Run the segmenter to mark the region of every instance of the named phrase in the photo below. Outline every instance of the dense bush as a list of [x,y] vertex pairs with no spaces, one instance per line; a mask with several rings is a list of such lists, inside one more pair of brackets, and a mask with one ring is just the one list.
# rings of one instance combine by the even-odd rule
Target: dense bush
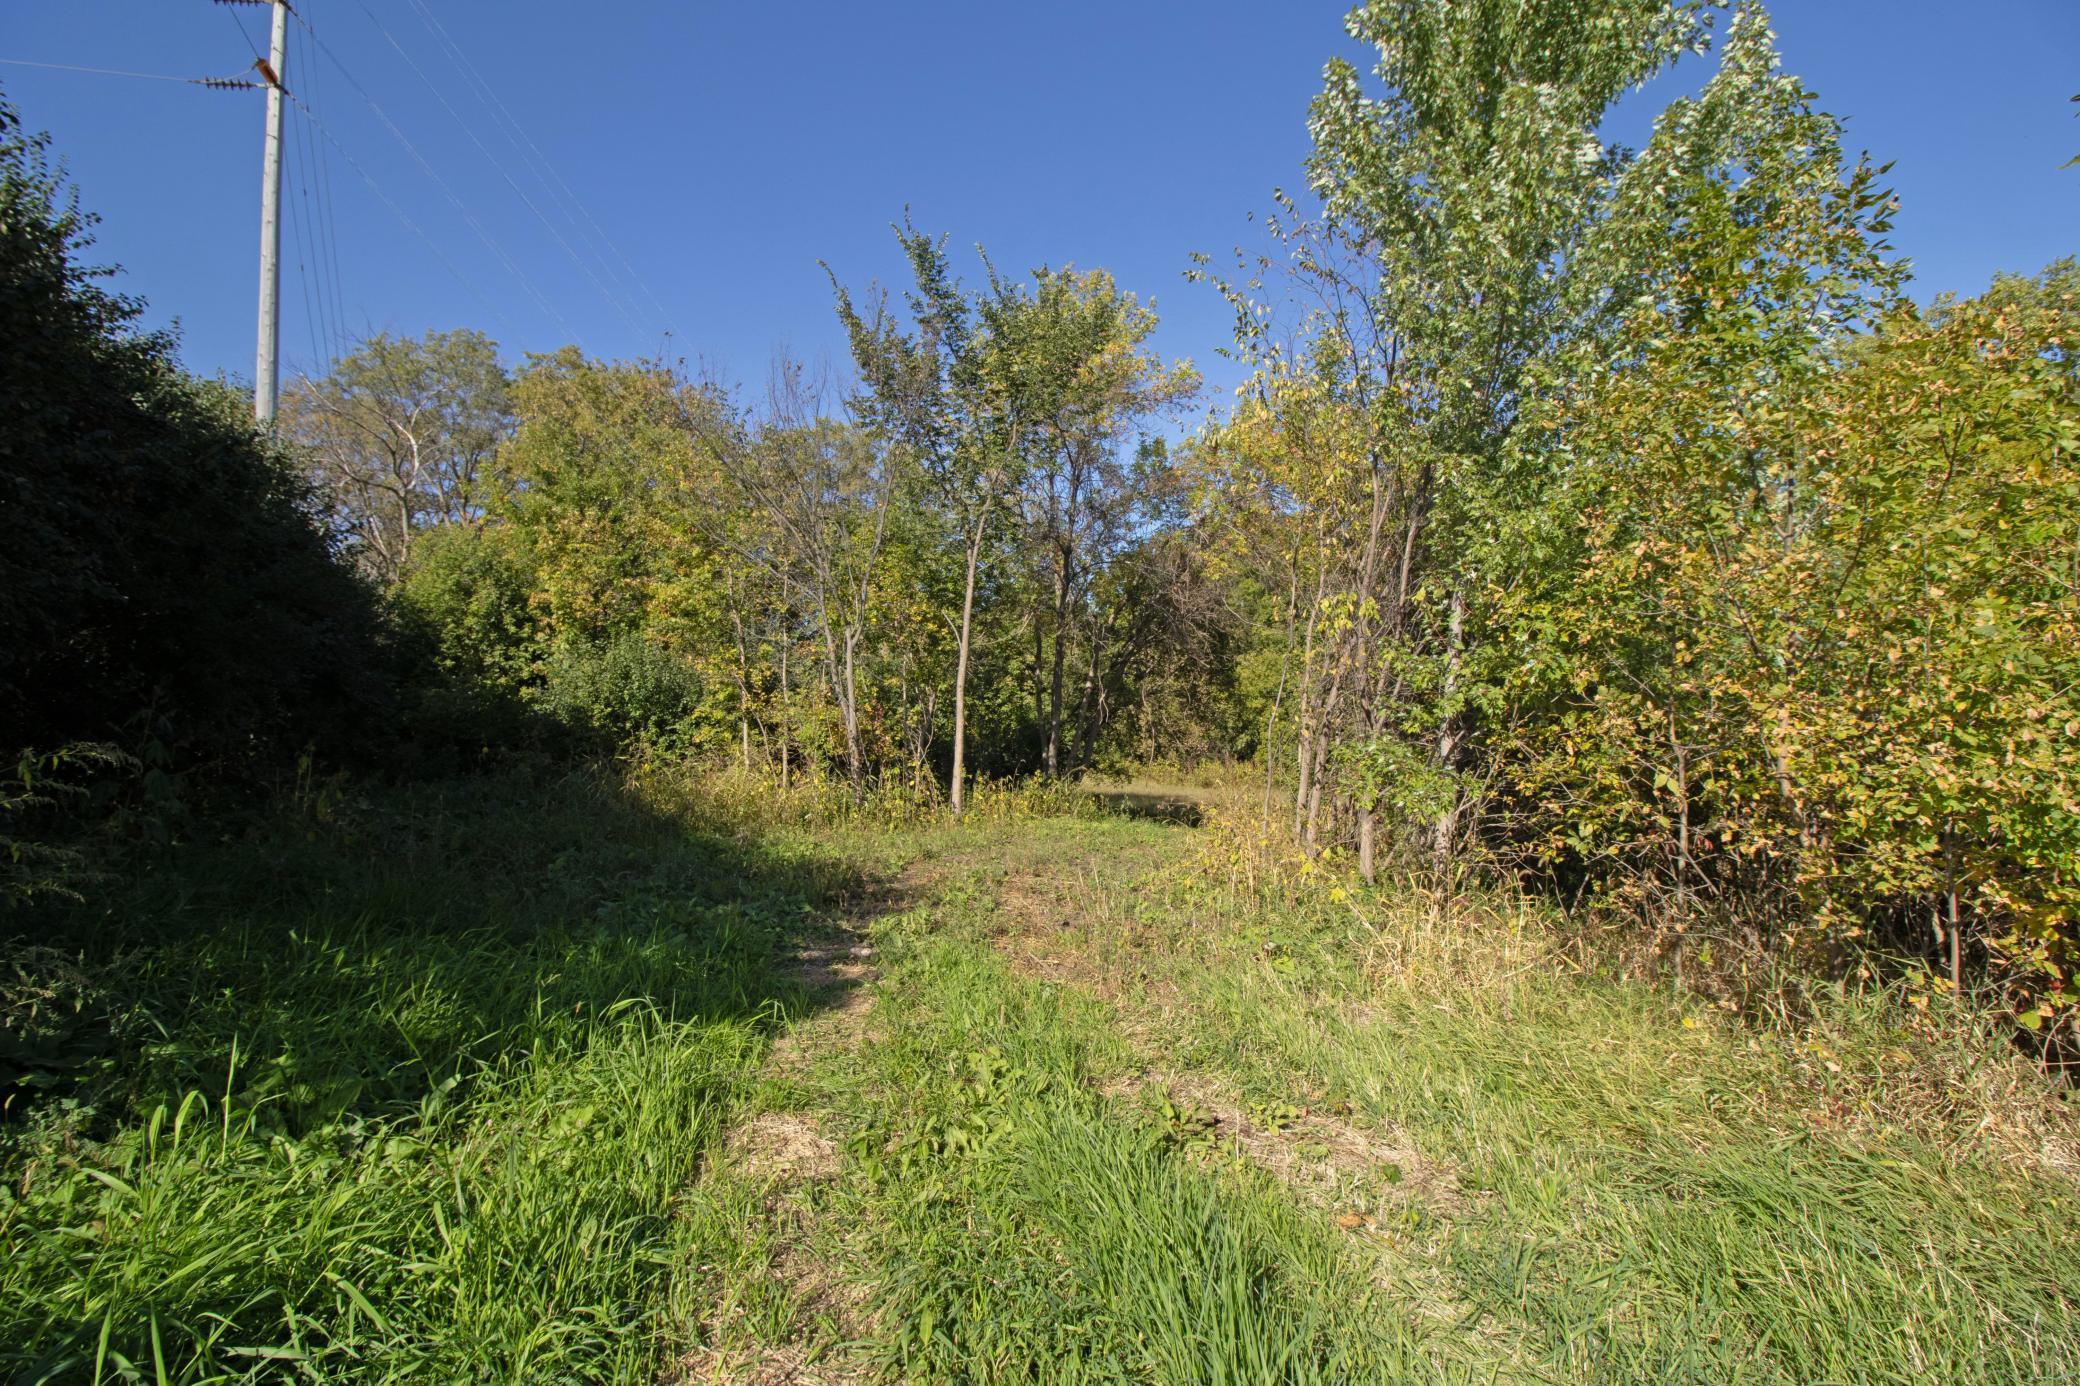
[[629,632],[598,643],[569,642],[554,648],[544,665],[544,682],[534,702],[565,725],[609,746],[626,740],[657,751],[687,750],[695,734],[704,685],[694,667],[640,632]]
[[0,105],[0,379],[0,653],[0,724],[8,752],[91,740],[168,749],[181,765],[240,775],[292,757],[313,744],[336,756],[357,748],[385,707],[393,679],[376,600],[331,554],[296,465],[252,425],[246,405],[226,387],[193,380],[176,365],[171,337],[138,330],[139,305],[100,286],[101,273],[80,263],[94,219],[78,211],[46,157],[43,139],[23,134],[13,110]]
[[2080,329],[2070,261],[2035,280],[2003,280],[1984,301],[1895,312],[1837,359],[1739,306],[1756,292],[1746,275],[1696,281],[1697,312],[1678,324],[1644,323],[1637,362],[1587,371],[1540,414],[1526,444],[1551,481],[1516,535],[1521,563],[1496,566],[1498,680],[1516,717],[1496,741],[1522,827],[1547,860],[1575,860],[1613,898],[1664,928],[1733,923],[1754,940],[1833,950],[1860,939],[1931,956],[1957,981],[1975,960],[1993,961],[2020,989],[2022,1023],[2036,1029],[2069,1005],[2080,855],[2080,624],[2076,624],[2072,518],[2080,509],[2080,390],[2065,346]]

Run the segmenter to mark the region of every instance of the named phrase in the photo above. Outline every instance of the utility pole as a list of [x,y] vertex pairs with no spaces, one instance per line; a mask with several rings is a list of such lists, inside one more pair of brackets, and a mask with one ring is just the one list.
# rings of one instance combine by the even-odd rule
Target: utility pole
[[279,394],[279,369],[280,203],[286,91],[284,86],[289,8],[285,0],[273,0],[270,57],[262,69],[268,88],[262,198],[258,330],[255,371],[254,417],[262,425],[271,426],[276,416]]

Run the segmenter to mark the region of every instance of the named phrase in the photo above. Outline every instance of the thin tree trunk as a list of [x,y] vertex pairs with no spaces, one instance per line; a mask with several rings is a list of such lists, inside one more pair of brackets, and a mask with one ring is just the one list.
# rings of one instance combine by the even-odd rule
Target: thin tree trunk
[[848,770],[854,797],[858,798],[862,790],[864,754],[858,712],[856,681],[856,649],[860,633],[856,627],[848,630],[844,638],[843,677],[843,710],[847,740]]
[[[1457,689],[1463,648],[1465,604],[1463,593],[1453,592],[1449,608],[1446,664],[1443,682],[1443,698],[1448,704]],[[1455,792],[1453,800],[1439,815],[1433,826],[1433,849],[1440,871],[1445,866],[1449,857],[1460,806]],[[1460,737],[1458,716],[1448,709],[1440,719],[1436,751],[1436,763],[1441,770],[1449,770],[1456,759]]]
[[958,642],[955,690],[954,742],[950,804],[953,815],[959,817],[964,811],[966,700],[966,685],[970,656],[973,606],[980,552],[985,532],[987,509],[978,516],[968,543],[962,611]]
[[1056,606],[1054,616],[1054,639],[1049,689],[1048,722],[1045,762],[1046,774],[1052,779],[1060,776],[1060,752],[1065,672],[1067,613],[1067,580],[1065,572],[1058,570],[1056,580]]
[[1273,744],[1278,717],[1287,683],[1297,624],[1297,588],[1299,573],[1296,562],[1290,580],[1285,642],[1281,658],[1279,682],[1267,717],[1262,754],[1265,764],[1265,779],[1262,816],[1262,831],[1268,836],[1270,832],[1275,780],[1275,764]]
[[1094,762],[1099,698],[1099,679],[1106,634],[1105,623],[1093,617],[1090,635],[1090,646],[1082,695],[1080,700],[1078,745],[1073,768],[1087,768]]
[[1317,802],[1313,789],[1313,772],[1319,731],[1314,724],[1316,709],[1313,698],[1315,637],[1326,579],[1326,567],[1318,572],[1317,591],[1306,626],[1296,727],[1297,780],[1294,804],[1294,838],[1305,841],[1311,851],[1313,842],[1307,827],[1313,820],[1312,804]]
[[1946,874],[1945,908],[1948,933],[1948,966],[1953,995],[1960,994],[1962,985],[1962,955],[1958,897],[1956,837],[1954,823],[1946,826],[1945,838]]
[[784,793],[790,788],[791,750],[791,727],[789,642],[783,629],[779,652],[780,687],[781,691],[778,745],[780,759],[781,787]]

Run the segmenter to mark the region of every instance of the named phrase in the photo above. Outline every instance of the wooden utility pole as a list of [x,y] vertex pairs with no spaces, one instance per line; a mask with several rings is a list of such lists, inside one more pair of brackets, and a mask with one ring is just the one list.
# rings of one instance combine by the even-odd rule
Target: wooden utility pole
[[281,177],[286,92],[284,87],[289,7],[285,0],[273,0],[270,55],[262,70],[268,87],[262,200],[258,324],[254,385],[254,414],[261,425],[273,424],[279,401],[279,325]]

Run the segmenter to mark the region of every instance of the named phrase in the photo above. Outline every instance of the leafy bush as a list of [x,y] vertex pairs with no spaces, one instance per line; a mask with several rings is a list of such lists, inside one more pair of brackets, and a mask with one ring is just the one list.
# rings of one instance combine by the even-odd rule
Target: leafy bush
[[639,631],[630,631],[597,643],[570,641],[556,647],[545,662],[543,684],[535,695],[536,704],[575,730],[610,744],[629,740],[663,751],[683,750],[691,744],[704,687],[696,668]]
[[1503,746],[1520,827],[1543,858],[1584,867],[1613,902],[1676,930],[1717,919],[1750,944],[1786,944],[1809,960],[1879,945],[1930,957],[1958,984],[1976,957],[2002,969],[2030,1030],[2070,1013],[2080,891],[2080,765],[2070,749],[2080,722],[2080,628],[2073,603],[2072,517],[2080,507],[2080,388],[2067,346],[2080,331],[2069,263],[2036,282],[2006,281],[1984,302],[1896,312],[1838,361],[1754,304],[1776,292],[1766,258],[1741,269],[1707,258],[1684,292],[1693,307],[1678,329],[1642,321],[1636,360],[1587,371],[1538,422],[1551,486],[1518,536],[1530,565],[1499,566],[1496,642],[1517,717]]
[[0,380],[0,653],[0,720],[10,751],[91,741],[137,742],[144,724],[183,760],[228,775],[268,769],[313,742],[338,755],[358,745],[385,708],[394,680],[375,599],[330,553],[303,480],[282,450],[253,427],[247,405],[225,387],[191,379],[176,366],[171,337],[138,330],[139,303],[100,287],[107,272],[80,265],[94,219],[80,212],[46,157],[44,139],[23,134],[13,110],[0,103]]

